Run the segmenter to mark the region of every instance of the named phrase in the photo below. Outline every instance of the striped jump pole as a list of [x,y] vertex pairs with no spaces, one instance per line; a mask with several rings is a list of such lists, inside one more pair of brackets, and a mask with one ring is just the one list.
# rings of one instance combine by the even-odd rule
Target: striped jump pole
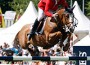
[[74,56],[70,57],[58,56],[54,56],[46,57],[34,56],[2,56],[1,55],[0,60],[12,61],[16,60],[29,61],[34,61],[32,60],[36,61],[34,60],[47,61],[64,61],[77,60],[85,60],[90,61],[90,56],[84,57],[72,57]]

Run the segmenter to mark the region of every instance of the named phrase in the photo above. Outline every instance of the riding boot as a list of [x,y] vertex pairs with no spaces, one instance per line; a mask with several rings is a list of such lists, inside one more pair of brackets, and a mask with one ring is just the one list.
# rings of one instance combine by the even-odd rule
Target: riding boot
[[36,19],[33,26],[28,38],[30,41],[31,38],[35,33],[39,24],[39,21]]
[[44,24],[44,19],[42,19],[39,27],[37,31],[39,35],[40,33],[41,35],[41,31]]

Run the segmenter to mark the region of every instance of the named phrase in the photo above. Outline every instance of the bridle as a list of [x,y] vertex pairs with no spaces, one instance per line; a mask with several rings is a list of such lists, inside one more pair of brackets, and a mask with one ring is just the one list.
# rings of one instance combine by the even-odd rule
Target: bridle
[[70,16],[72,17],[72,23],[71,21],[73,30],[75,29],[76,26],[77,28],[78,22],[78,21],[74,15],[74,14],[73,12]]
[[[72,34],[75,28],[76,26],[77,28],[78,20],[75,18],[74,13],[69,13],[69,19],[70,17],[69,23],[65,24],[64,28],[66,32],[72,32]],[[67,26],[70,25],[70,27]],[[70,20],[71,20],[71,21],[70,22]]]
[[[78,21],[74,15],[74,13],[69,13],[65,12],[60,15],[62,16],[60,20],[62,21],[63,17],[65,18],[65,21],[69,20],[67,19],[71,17],[71,22],[67,23],[66,24],[62,23],[63,30],[65,30],[65,32],[73,32],[75,28],[76,26],[77,28]],[[57,12],[56,16],[52,17],[54,18],[56,23],[58,24],[57,16],[59,15]],[[70,16],[65,16],[67,14]],[[68,26],[69,25],[71,26]]]

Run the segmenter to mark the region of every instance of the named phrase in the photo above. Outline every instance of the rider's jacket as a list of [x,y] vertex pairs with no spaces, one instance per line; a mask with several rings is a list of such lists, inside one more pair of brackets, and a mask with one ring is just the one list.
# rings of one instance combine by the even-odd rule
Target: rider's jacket
[[42,9],[44,12],[46,16],[48,16],[52,17],[53,14],[49,11],[56,11],[57,10],[59,5],[64,5],[62,6],[67,8],[68,6],[67,2],[65,1],[67,0],[59,0],[59,2],[56,2],[56,0],[40,0],[39,4],[38,2],[38,7]]

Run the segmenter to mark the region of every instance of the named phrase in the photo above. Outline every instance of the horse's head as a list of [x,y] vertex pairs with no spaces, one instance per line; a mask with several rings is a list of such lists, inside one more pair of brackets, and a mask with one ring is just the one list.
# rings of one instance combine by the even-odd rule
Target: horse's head
[[[65,30],[65,32],[73,32],[75,28],[75,27],[77,24],[76,20],[75,22],[76,18],[74,17],[74,13],[70,13],[66,11],[64,10],[66,9],[61,9],[55,13],[56,15],[56,16],[52,18],[55,22]],[[73,6],[72,10],[72,12],[74,8]]]

